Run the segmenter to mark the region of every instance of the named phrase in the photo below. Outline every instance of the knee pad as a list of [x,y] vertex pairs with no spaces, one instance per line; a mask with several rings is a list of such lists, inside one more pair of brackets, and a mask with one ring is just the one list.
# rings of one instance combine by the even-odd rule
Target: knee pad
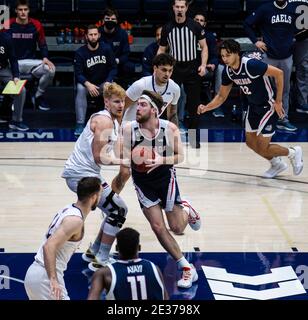
[[104,202],[103,207],[107,210],[103,210],[107,213],[108,216],[106,220],[106,224],[107,223],[114,227],[121,228],[124,223],[126,219],[127,211],[127,207],[123,200],[113,191],[111,191],[109,195],[106,197],[106,201]]

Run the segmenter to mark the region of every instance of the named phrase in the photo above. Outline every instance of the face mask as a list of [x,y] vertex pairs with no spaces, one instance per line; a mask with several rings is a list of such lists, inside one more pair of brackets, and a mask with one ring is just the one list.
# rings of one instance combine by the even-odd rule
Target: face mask
[[282,0],[280,1],[275,1],[278,6],[281,7],[282,7],[286,4],[287,0]]
[[108,30],[111,30],[115,28],[117,24],[115,21],[105,21],[104,24]]

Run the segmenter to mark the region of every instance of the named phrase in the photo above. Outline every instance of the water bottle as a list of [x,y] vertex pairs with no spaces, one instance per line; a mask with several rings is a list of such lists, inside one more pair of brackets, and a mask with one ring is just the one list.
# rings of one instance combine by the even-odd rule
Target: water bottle
[[65,42],[65,34],[63,29],[62,29],[59,34],[57,38],[57,43],[60,44],[64,44]]
[[66,32],[66,43],[71,44],[73,43],[73,38],[71,29],[67,29]]

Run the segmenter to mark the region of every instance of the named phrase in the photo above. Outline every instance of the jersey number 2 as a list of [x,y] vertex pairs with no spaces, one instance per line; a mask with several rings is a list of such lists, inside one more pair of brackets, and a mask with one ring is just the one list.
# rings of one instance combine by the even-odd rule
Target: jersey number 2
[[137,283],[138,281],[140,286],[141,300],[147,300],[147,294],[145,277],[144,275],[140,275],[138,276],[131,276],[127,277],[127,281],[128,281],[131,287],[131,290],[132,300],[136,300],[140,300],[140,298],[138,299],[138,292],[137,287]]

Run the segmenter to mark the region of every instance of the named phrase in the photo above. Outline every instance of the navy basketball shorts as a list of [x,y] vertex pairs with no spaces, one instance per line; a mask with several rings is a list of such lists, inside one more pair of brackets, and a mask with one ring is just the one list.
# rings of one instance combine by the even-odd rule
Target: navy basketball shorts
[[[138,199],[141,209],[145,208],[149,208],[158,204],[167,212],[172,211],[175,204],[180,204],[182,203],[176,178],[175,168],[170,168],[166,175],[166,171],[162,174],[147,177],[147,174],[143,174],[142,178],[132,174],[134,184]],[[153,171],[153,174],[155,170],[160,170],[158,168]]]
[[250,105],[246,116],[245,125],[245,132],[256,132],[258,136],[260,133],[265,137],[270,137],[274,135],[278,118],[278,116],[273,106],[266,105],[262,106]]

